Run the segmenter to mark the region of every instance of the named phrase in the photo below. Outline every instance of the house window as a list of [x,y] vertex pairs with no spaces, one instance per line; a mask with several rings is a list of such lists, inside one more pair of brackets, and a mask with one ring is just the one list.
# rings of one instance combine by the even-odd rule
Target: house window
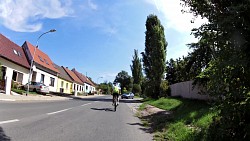
[[40,57],[42,56],[38,56],[40,60],[40,61],[44,62],[42,58]]
[[61,82],[61,86],[63,89],[63,86],[64,82],[62,80]]
[[44,79],[45,75],[43,74],[41,74],[41,77],[40,82],[44,83]]
[[50,78],[50,86],[53,86],[54,87],[55,78],[51,77]]
[[77,84],[74,84],[73,88],[75,91],[76,87],[75,85]]
[[18,72],[17,81],[18,82],[22,83],[23,79],[23,74]]
[[77,92],[78,90],[78,84],[77,86]]
[[88,86],[86,86],[86,92],[88,90]]
[[13,71],[12,80],[18,82],[20,82],[21,83],[23,79],[23,74],[16,71]]
[[18,55],[18,53],[14,48],[13,50],[14,54]]
[[17,72],[15,71],[13,71],[12,79],[13,81],[17,81]]
[[68,83],[66,83],[66,89],[68,89]]
[[1,70],[2,72],[2,73],[1,76],[2,74],[1,79],[4,80],[6,73],[6,67],[2,66]]
[[45,61],[48,66],[49,64],[45,58],[44,61]]

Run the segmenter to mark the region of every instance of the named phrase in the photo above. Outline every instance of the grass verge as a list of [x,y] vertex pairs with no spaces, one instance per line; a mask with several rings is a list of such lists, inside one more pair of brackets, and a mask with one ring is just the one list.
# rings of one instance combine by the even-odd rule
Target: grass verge
[[[26,92],[25,90],[12,88],[11,91],[15,92],[22,95],[23,94],[27,93]],[[38,93],[30,91],[29,90],[29,94],[38,95]]]
[[183,141],[206,140],[208,128],[212,121],[212,117],[216,115],[217,111],[213,110],[212,106],[204,101],[194,100],[190,100],[178,98],[160,98],[162,99],[155,100],[149,99],[145,100],[143,104],[139,108],[140,111],[144,110],[147,104],[169,111],[170,111],[171,115],[158,114],[154,114],[147,116],[141,117],[142,121],[151,127],[152,133],[154,133],[154,140],[174,140]]

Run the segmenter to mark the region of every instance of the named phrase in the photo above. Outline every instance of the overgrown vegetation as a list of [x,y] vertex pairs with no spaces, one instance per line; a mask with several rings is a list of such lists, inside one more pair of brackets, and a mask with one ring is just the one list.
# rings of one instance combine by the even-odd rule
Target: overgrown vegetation
[[186,141],[205,140],[209,140],[209,127],[213,120],[213,118],[218,112],[209,104],[204,101],[192,100],[183,99],[177,98],[162,98],[158,100],[148,99],[140,106],[139,110],[145,109],[147,103],[154,106],[165,110],[170,111],[170,115],[160,114],[155,114],[144,117],[141,117],[144,124],[152,127],[151,132],[155,133],[154,140],[173,140]]

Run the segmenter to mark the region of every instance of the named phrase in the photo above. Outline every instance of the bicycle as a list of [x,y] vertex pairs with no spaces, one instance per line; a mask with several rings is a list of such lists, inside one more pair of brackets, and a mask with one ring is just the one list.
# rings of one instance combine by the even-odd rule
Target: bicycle
[[116,97],[118,96],[114,97],[114,104],[113,102],[114,107],[114,111],[116,111],[118,104],[118,97]]

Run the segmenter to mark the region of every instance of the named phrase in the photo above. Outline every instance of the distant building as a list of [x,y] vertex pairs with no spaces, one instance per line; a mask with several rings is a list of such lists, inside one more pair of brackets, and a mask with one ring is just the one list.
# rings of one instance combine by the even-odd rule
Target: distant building
[[72,89],[74,93],[75,91],[78,92],[83,93],[84,91],[84,83],[75,75],[76,74],[67,68],[69,67],[63,67],[62,65],[63,68],[71,78],[73,81],[73,89]]
[[81,73],[80,73],[77,71],[76,70],[74,67],[72,70],[72,72],[74,72],[77,77],[84,83],[84,92],[87,93],[91,92],[91,93],[95,92],[95,86],[93,82],[87,77]]

